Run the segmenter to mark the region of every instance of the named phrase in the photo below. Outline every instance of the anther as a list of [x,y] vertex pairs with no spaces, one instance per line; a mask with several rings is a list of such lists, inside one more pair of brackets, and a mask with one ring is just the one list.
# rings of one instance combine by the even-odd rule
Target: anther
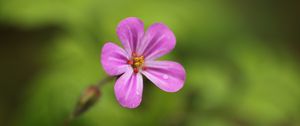
[[134,68],[133,71],[134,69],[134,73],[138,73],[138,68]]
[[134,65],[136,67],[138,67],[142,64],[139,62],[135,62]]
[[132,60],[128,60],[127,63],[128,64],[132,65],[133,63],[133,61]]

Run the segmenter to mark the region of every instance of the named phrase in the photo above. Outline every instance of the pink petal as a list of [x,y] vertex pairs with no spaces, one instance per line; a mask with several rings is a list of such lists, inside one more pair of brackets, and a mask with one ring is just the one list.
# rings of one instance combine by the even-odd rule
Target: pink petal
[[125,73],[117,80],[115,85],[114,88],[116,97],[118,101],[123,107],[130,108],[136,108],[141,102],[142,98],[143,86],[143,82],[142,75],[139,73],[133,73],[133,72],[132,68]]
[[143,22],[139,19],[134,17],[130,17],[123,20],[118,24],[117,29],[117,33],[120,40],[126,51],[130,54],[132,54],[132,52],[136,52],[136,48],[139,41],[140,43],[140,41],[144,34],[144,26]]
[[117,45],[113,43],[109,42],[103,46],[101,56],[101,63],[106,73],[112,76],[119,75],[125,72],[129,69],[130,69],[130,65],[127,64],[128,59],[129,59],[128,55],[125,51],[125,50],[121,48]]
[[160,57],[166,54],[172,50],[175,46],[176,42],[176,39],[172,31],[165,25],[161,23],[156,23],[152,25],[151,25],[145,34],[140,45],[138,47],[137,53],[142,54],[147,58],[145,59],[155,59]]
[[149,61],[147,62],[146,63],[146,68],[142,73],[151,81],[158,87],[163,90],[167,92],[176,92],[182,88],[184,84],[186,75],[185,71],[183,67],[183,66],[178,63],[170,61]]

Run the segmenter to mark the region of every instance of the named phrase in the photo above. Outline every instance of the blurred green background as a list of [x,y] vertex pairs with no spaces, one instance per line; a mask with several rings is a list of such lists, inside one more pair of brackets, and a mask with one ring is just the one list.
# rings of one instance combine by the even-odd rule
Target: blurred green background
[[104,42],[111,41],[120,44],[115,31],[118,22],[127,17],[132,16],[141,18],[147,27],[156,22],[163,22],[171,28],[177,37],[177,44],[175,50],[162,59],[174,60],[182,63],[187,72],[187,78],[184,88],[177,93],[165,93],[150,83],[145,84],[142,105],[138,108],[133,110],[122,108],[116,101],[113,90],[113,82],[103,86],[101,100],[86,113],[72,122],[72,126],[206,126],[300,126],[300,76],[299,61],[300,51],[299,2],[294,2],[267,0],[171,0],[164,1],[160,0],[143,1],[136,0],[0,0],[0,54],[1,58],[0,67],[1,72],[0,97],[0,126],[57,126],[62,125],[65,119],[73,109],[78,98],[83,90],[106,76],[100,64],[100,51]]

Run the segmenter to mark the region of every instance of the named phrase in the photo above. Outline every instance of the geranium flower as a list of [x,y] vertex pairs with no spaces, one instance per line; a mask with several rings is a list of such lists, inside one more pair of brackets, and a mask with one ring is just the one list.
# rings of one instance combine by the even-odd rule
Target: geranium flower
[[184,84],[186,74],[184,68],[178,63],[171,61],[155,61],[160,57],[170,52],[174,48],[176,43],[176,39],[173,33],[167,26],[162,23],[153,23],[144,34],[144,26],[143,22],[139,19],[134,17],[130,17],[123,20],[118,24],[117,29],[117,34],[124,48],[124,50],[117,45],[111,42],[108,42],[103,46],[101,56],[101,62],[105,72],[111,76],[120,76],[117,80],[114,87],[115,95],[118,101],[123,107],[130,108],[135,108],[140,105],[142,99],[143,87],[143,79],[142,74],[146,77],[158,87],[162,90],[168,92],[176,92],[182,88]]

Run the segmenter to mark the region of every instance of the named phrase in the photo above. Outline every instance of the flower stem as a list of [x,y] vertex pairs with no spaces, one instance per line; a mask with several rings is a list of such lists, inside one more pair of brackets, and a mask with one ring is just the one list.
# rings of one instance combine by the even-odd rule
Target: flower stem
[[107,83],[114,79],[114,77],[106,76],[106,77],[97,83],[97,85],[100,89],[101,87],[102,86]]

